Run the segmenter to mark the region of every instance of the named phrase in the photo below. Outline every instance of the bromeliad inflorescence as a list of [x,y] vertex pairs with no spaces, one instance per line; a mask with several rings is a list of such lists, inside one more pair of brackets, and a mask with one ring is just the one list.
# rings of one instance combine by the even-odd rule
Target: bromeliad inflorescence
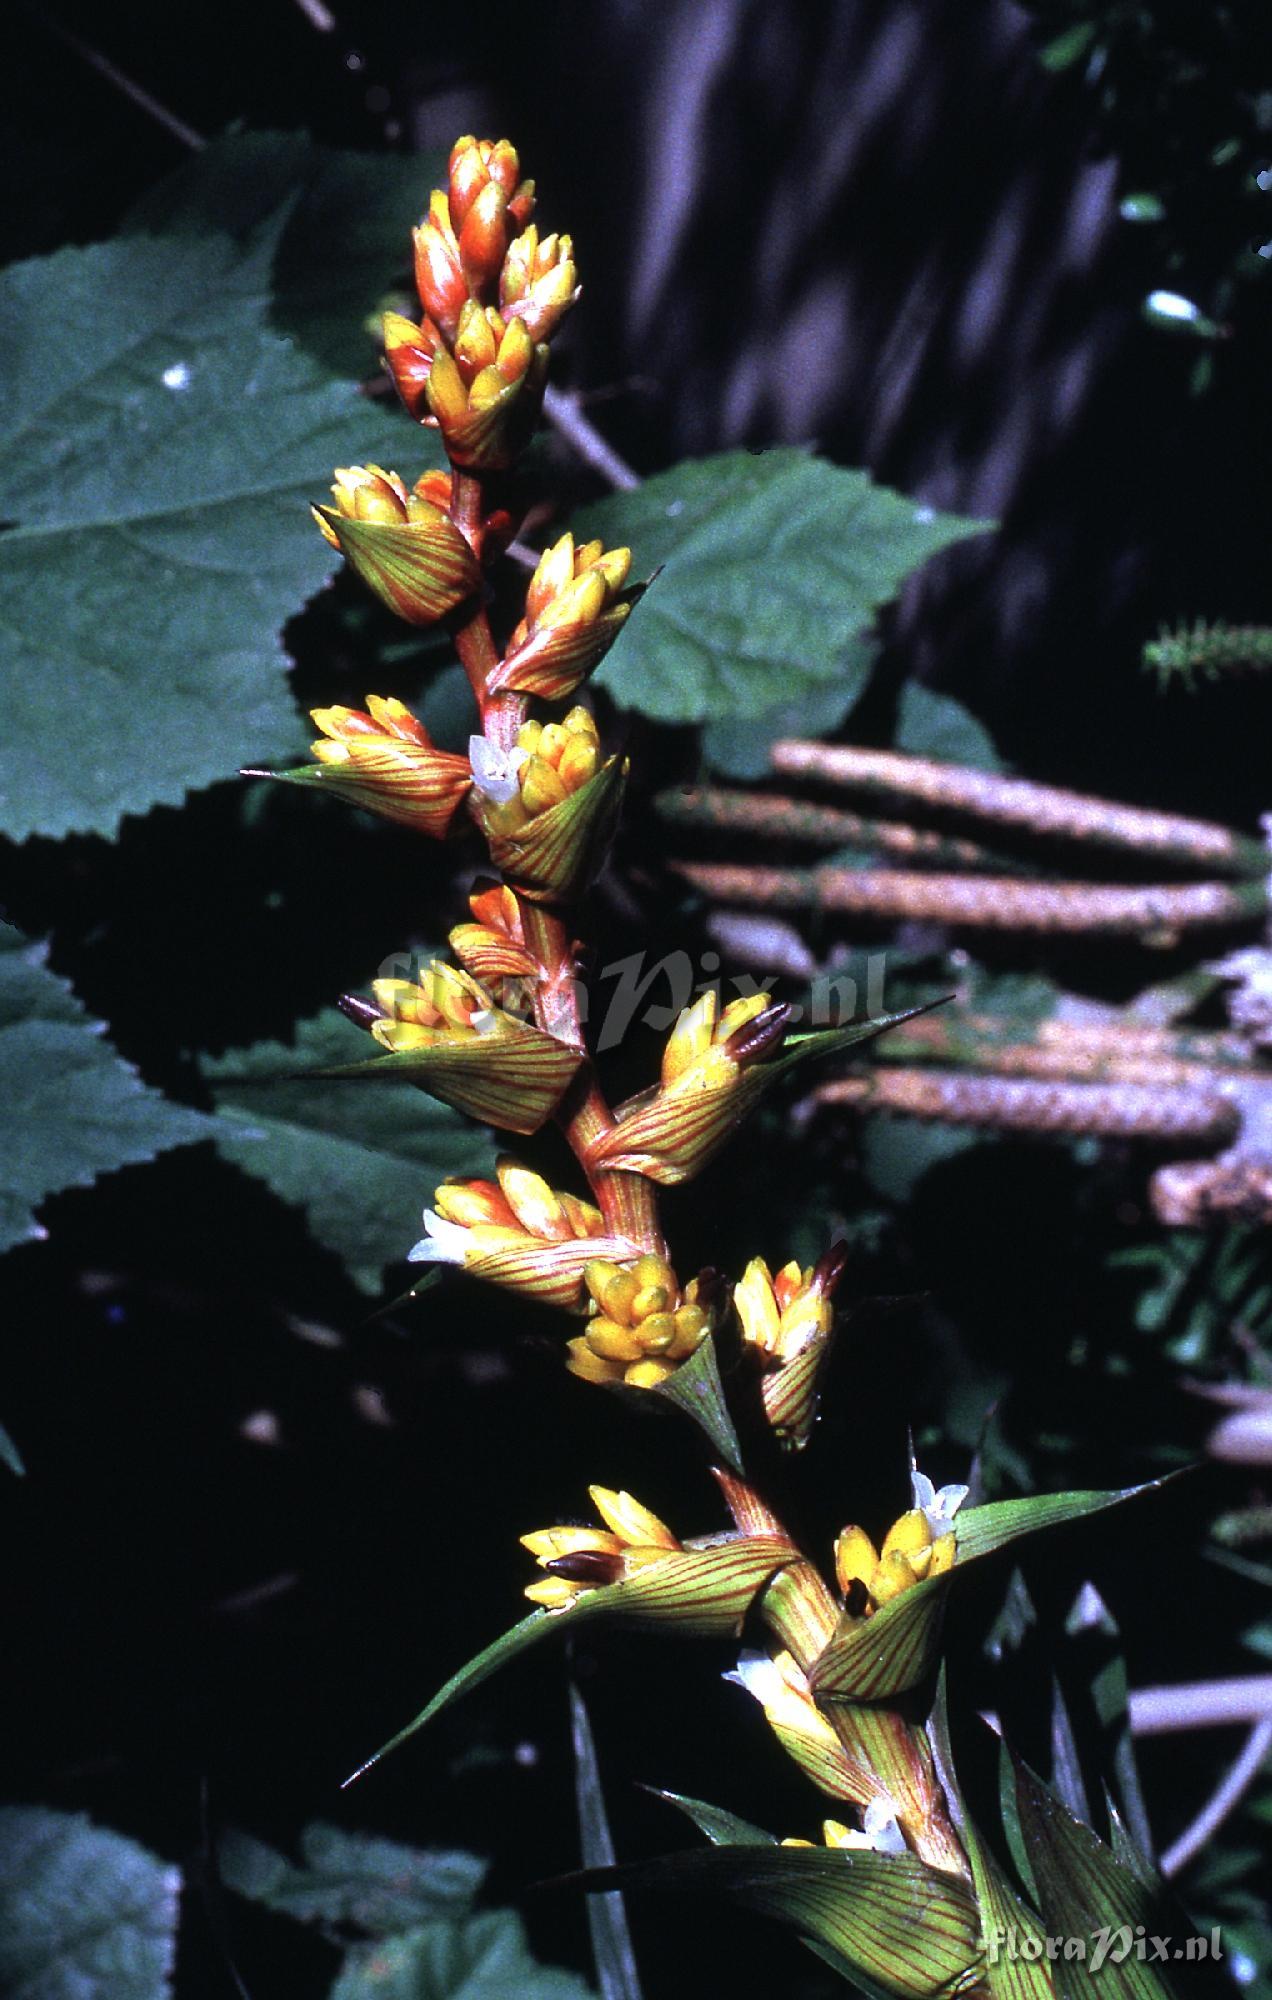
[[966,1566],[1029,1529],[1110,1503],[1106,1493],[965,1509],[966,1487],[940,1488],[912,1467],[910,1505],[883,1533],[846,1525],[823,1572],[791,1537],[755,1473],[809,1444],[832,1345],[847,1248],[837,1242],[809,1266],[752,1258],[733,1287],[713,1269],[682,1278],[662,1230],[658,1190],[698,1175],[793,1064],[853,1046],[893,1025],[893,1017],[793,1035],[790,1009],[766,990],[721,1004],[712,985],[678,1015],[648,1088],[612,1106],[585,1036],[575,909],[603,866],[620,813],[628,766],[579,692],[640,607],[630,551],[560,533],[541,553],[503,641],[492,626],[488,580],[523,524],[508,472],[526,447],[542,406],[553,335],[579,295],[572,240],[534,225],[535,190],[510,143],[461,138],[413,240],[421,319],[387,315],[384,361],[410,416],[438,433],[450,467],[414,480],[375,465],[341,468],[317,525],[379,599],[410,625],[443,625],[467,674],[479,716],[465,756],[440,749],[400,700],[369,693],[363,707],[317,708],[313,765],[283,774],[442,841],[467,831],[484,845],[490,869],[449,938],[453,957],[340,1002],[377,1045],[375,1055],[326,1074],[405,1078],[498,1130],[528,1136],[555,1120],[577,1161],[577,1186],[560,1188],[506,1153],[487,1176],[446,1181],[433,1194],[411,1261],[460,1271],[562,1312],[564,1368],[582,1382],[693,1416],[729,1466],[716,1473],[733,1525],[682,1538],[627,1492],[590,1488],[601,1525],[558,1525],[522,1535],[543,1574],[526,1589],[535,1611],[454,1679],[418,1721],[543,1633],[604,1616],[682,1637],[750,1637],[734,1672],[800,1770],[837,1806],[820,1843],[757,1836],[771,1854],[756,1898],[877,1993],[1052,1995],[1051,1975],[1003,1986],[982,1951],[983,1933],[1026,1905],[987,1866],[939,1775],[928,1719],[947,1593]]

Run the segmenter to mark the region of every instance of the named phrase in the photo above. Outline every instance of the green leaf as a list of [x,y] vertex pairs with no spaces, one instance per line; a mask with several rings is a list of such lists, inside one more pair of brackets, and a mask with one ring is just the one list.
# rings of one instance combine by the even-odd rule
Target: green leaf
[[379,1292],[385,1266],[402,1260],[419,1232],[419,1217],[441,1179],[479,1171],[487,1159],[487,1143],[465,1118],[405,1082],[381,1082],[375,1090],[356,1091],[344,1083],[294,1075],[297,1068],[338,1064],[366,1049],[366,1037],[333,1009],[298,1024],[295,1046],[267,1041],[202,1063],[218,1112],[216,1131],[218,1150],[235,1165],[266,1182],[282,1199],[303,1208],[316,1238],[343,1257],[356,1284],[368,1292]]
[[1024,1958],[1000,1948],[1008,1939],[1030,1940],[1029,1949],[1044,1936],[1038,1916],[1016,1894],[1002,1866],[970,1817],[954,1765],[949,1733],[946,1670],[943,1664],[938,1681],[935,1701],[928,1722],[928,1737],[950,1813],[969,1862],[981,1920],[981,1934],[989,1945],[985,1979],[992,2000],[1054,2000],[1055,1988],[1046,1962],[1044,1941],[1037,1957]]
[[338,561],[313,525],[306,503],[325,498],[335,464],[404,457],[403,471],[414,478],[420,455],[418,428],[379,412],[268,328],[271,262],[287,211],[278,212],[247,246],[226,234],[136,236],[18,264],[0,277],[0,363],[8,388],[0,425],[0,520],[0,583],[10,604],[0,648],[10,690],[0,762],[0,813],[11,835],[115,832],[122,815],[173,801],[243,765],[295,758],[304,742],[287,686],[278,629],[332,574]]
[[[576,1684],[570,1683],[571,1728],[574,1757],[576,1802],[580,1827],[580,1846],[585,1868],[612,1866],[616,1858],[604,1798],[594,1737],[586,1704]],[[641,1986],[622,1892],[613,1890],[588,1896],[589,1929],[602,2000],[641,2000]]]
[[329,1925],[348,1923],[376,1938],[401,1933],[433,1919],[467,1917],[488,1869],[485,1861],[462,1851],[413,1849],[388,1840],[315,1821],[300,1836],[302,1861],[299,1865],[252,1836],[234,1830],[222,1836],[217,1850],[221,1877],[227,1887],[281,1915]]
[[541,1964],[531,1954],[520,1918],[513,1911],[497,1910],[479,1914],[463,1922],[433,1922],[378,1943],[354,1947],[330,1992],[329,2000],[592,2000],[591,1988],[575,1973]]
[[412,259],[411,228],[427,210],[430,189],[445,178],[446,162],[442,154],[372,154],[319,148],[303,133],[237,132],[221,137],[151,191],[129,212],[126,231],[199,236],[216,229],[246,238],[286,202],[292,204],[274,258],[269,319],[276,330],[292,337],[336,374],[358,378],[377,367],[380,350],[379,324],[367,324],[394,278],[408,276]]
[[19,1477],[25,1476],[25,1465],[18,1447],[5,1427],[0,1424],[0,1460],[13,1475]]
[[1165,1488],[1169,1479],[1162,1478],[1119,1490],[1083,1490],[1000,1501],[965,1510],[956,1517],[958,1565],[996,1551],[1028,1534],[1085,1518],[1136,1497]]
[[893,747],[899,751],[994,772],[1004,769],[988,731],[960,701],[915,682],[907,682],[902,688],[898,702]]
[[725,1398],[713,1335],[708,1335],[691,1356],[654,1389],[653,1393],[685,1412],[701,1429],[714,1449],[731,1469],[740,1473],[743,1469],[741,1449]]
[[1082,1491],[999,1502],[961,1512],[955,1520],[957,1555],[953,1568],[938,1577],[922,1580],[880,1607],[869,1620],[846,1619],[809,1671],[810,1682],[819,1699],[847,1701],[883,1701],[917,1686],[936,1666],[945,1603],[954,1581],[971,1563],[1041,1529],[1077,1520],[1162,1485],[1160,1480],[1137,1487],[1105,1492]]
[[714,1845],[774,1846],[779,1844],[776,1837],[731,1813],[702,1801],[665,1791],[655,1790],[654,1795],[682,1811]]
[[761,1846],[750,1842],[681,1853],[580,1878],[581,1887],[611,1886],[615,1879],[630,1889],[669,1889],[694,1895],[715,1894],[773,1918],[836,1954],[870,1993],[929,2000],[955,1992],[981,1958],[975,1899],[958,1879],[929,1868],[911,1854],[892,1856],[869,1851]]
[[617,702],[661,721],[678,723],[757,718],[813,688],[839,683],[848,646],[917,566],[953,541],[984,532],[987,525],[942,515],[871,483],[866,473],[838,468],[791,448],[764,454],[735,452],[679,465],[630,493],[614,496],[585,511],[577,532],[631,546],[638,571],[664,568],[618,639],[597,676]]
[[[1198,1939],[1166,1888],[1123,1866],[1100,1838],[1074,1817],[1022,1761],[1013,1758],[1021,1834],[1037,1886],[1045,1929],[1050,1935],[1081,1940],[1085,1951],[1082,1960],[1056,1960],[1057,1985],[1064,2000],[1082,2000],[1096,1990],[1114,2000],[1204,2000],[1232,1992],[1222,1970],[1210,1959],[1196,1955]],[[1167,1956],[1159,1958],[1152,1940],[1165,1940]]]
[[833,680],[808,686],[795,698],[781,702],[751,721],[726,715],[708,723],[702,734],[701,751],[707,766],[732,778],[755,780],[769,776],[771,744],[782,737],[816,738],[837,729],[863,692],[877,656],[878,646],[870,634],[857,633],[848,641],[840,660],[838,673]]
[[68,984],[47,969],[45,948],[28,940],[10,926],[0,924],[0,1249],[45,1234],[33,1214],[47,1195],[74,1186],[88,1186],[103,1172],[153,1158],[161,1152],[211,1135],[211,1121],[198,1112],[172,1103],[145,1084],[104,1038],[103,1027],[86,1013]]
[[165,2000],[173,1963],[180,1873],[128,1838],[93,1826],[86,1816],[36,1808],[0,1807],[0,1991],[14,2000]]
[[588,1618],[613,1616],[643,1629],[667,1629],[677,1638],[736,1634],[755,1595],[796,1553],[787,1541],[757,1536],[724,1538],[701,1547],[687,1546],[613,1584],[585,1590],[566,1609],[537,1609],[479,1653],[447,1681],[424,1709],[344,1781],[349,1785],[413,1735],[459,1696],[468,1692],[549,1633],[570,1632]]
[[914,1119],[877,1113],[864,1119],[858,1142],[864,1175],[880,1194],[898,1205],[908,1202],[921,1179],[928,1173],[983,1142],[983,1135],[965,1128],[923,1123]]

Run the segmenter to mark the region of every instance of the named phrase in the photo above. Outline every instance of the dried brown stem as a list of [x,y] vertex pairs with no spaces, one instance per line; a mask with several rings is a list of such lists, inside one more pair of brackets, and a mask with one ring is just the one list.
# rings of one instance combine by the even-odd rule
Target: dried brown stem
[[1143,1085],[1048,1082],[996,1076],[969,1076],[959,1071],[922,1070],[884,1067],[868,1076],[842,1078],[823,1085],[814,1094],[814,1103],[870,1111],[887,1111],[949,1124],[1043,1134],[1088,1134],[1105,1137],[1217,1146],[1231,1140],[1239,1127],[1239,1112],[1225,1098],[1204,1090],[1164,1090]]
[[1259,840],[1211,823],[1108,801],[1060,788],[897,753],[787,739],[772,746],[773,769],[785,774],[818,779],[881,799],[919,803],[930,808],[968,813],[995,825],[1097,845],[1240,876],[1266,875],[1269,855]]
[[1150,944],[1170,944],[1182,931],[1247,923],[1268,914],[1265,887],[1252,882],[1130,886],[1068,882],[1038,882],[1011,877],[928,874],[896,869],[848,869],[825,867],[804,870],[677,862],[674,870],[712,901],[761,909],[809,909],[894,920],[927,921],[958,927],[1050,934],[1133,935]]
[[1017,1024],[992,1015],[961,1015],[952,1011],[924,1016],[893,1031],[881,1052],[885,1061],[957,1062],[963,1068],[1064,1081],[1141,1084],[1159,1089],[1220,1088],[1226,1072],[1249,1071],[1252,1052],[1234,1036],[1106,1026],[1088,1028],[1057,1022],[1042,1023],[1034,1039],[1009,1039]]
[[827,847],[852,846],[878,850],[916,862],[949,868],[1003,864],[977,843],[914,828],[899,822],[868,819],[839,808],[819,805],[793,798],[716,788],[663,792],[654,802],[660,816],[672,824],[749,834]]

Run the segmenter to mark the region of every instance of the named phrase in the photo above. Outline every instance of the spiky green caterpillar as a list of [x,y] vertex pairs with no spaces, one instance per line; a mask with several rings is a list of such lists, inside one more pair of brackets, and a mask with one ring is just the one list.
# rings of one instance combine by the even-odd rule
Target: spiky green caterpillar
[[1157,674],[1159,685],[1164,688],[1174,680],[1182,680],[1190,689],[1199,677],[1211,680],[1230,675],[1272,670],[1272,627],[1259,625],[1235,625],[1197,620],[1190,626],[1182,624],[1173,631],[1163,627],[1157,639],[1143,645],[1142,664]]

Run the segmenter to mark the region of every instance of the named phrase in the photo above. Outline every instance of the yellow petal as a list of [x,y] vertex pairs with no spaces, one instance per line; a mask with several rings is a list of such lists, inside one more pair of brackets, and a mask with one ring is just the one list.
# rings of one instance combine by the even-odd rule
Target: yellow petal
[[562,1205],[548,1183],[540,1176],[505,1157],[498,1162],[496,1172],[501,1191],[520,1223],[532,1234],[546,1240],[561,1240],[571,1233]]
[[592,1484],[588,1489],[591,1500],[607,1526],[629,1546],[645,1546],[676,1550],[681,1546],[677,1539],[660,1519],[625,1491],[616,1491]]
[[579,1336],[567,1342],[567,1352],[566,1367],[569,1372],[585,1380],[601,1383],[613,1382],[623,1379],[624,1364],[608,1362],[591,1350],[585,1337]]
[[948,1533],[934,1542],[931,1548],[931,1557],[928,1569],[929,1576],[937,1576],[945,1573],[953,1567],[956,1553],[956,1537],[954,1533]]
[[859,1582],[869,1588],[878,1564],[878,1555],[870,1538],[861,1527],[847,1526],[837,1537],[834,1548],[834,1564],[840,1591],[846,1594],[853,1583]]
[[641,1359],[645,1352],[645,1346],[637,1330],[605,1316],[600,1316],[589,1321],[585,1338],[589,1347],[605,1360],[627,1363]]
[[675,1364],[661,1359],[646,1358],[628,1365],[624,1373],[624,1380],[628,1385],[643,1388],[655,1388],[675,1372]]
[[901,1550],[893,1550],[880,1561],[871,1584],[871,1593],[877,1604],[883,1605],[913,1586],[918,1580],[917,1574],[907,1556]]
[[776,1352],[780,1334],[780,1320],[769,1269],[763,1258],[753,1258],[734,1290],[734,1301],[745,1339],[769,1353]]
[[613,1554],[622,1553],[623,1543],[617,1534],[603,1529],[566,1525],[531,1532],[519,1537],[521,1545],[539,1560],[545,1561],[586,1551],[597,1551]]
[[717,995],[714,988],[710,988],[699,999],[681,1013],[668,1038],[662,1061],[662,1078],[665,1085],[673,1082],[687,1070],[710,1045],[717,1015]]
[[902,1515],[888,1531],[881,1548],[881,1558],[886,1562],[892,1553],[899,1551],[908,1557],[929,1548],[932,1539],[929,1525],[923,1512],[919,1509],[913,1509]]
[[550,1576],[526,1586],[523,1593],[526,1598],[549,1610],[562,1610],[575,1600],[579,1587],[560,1577]]

